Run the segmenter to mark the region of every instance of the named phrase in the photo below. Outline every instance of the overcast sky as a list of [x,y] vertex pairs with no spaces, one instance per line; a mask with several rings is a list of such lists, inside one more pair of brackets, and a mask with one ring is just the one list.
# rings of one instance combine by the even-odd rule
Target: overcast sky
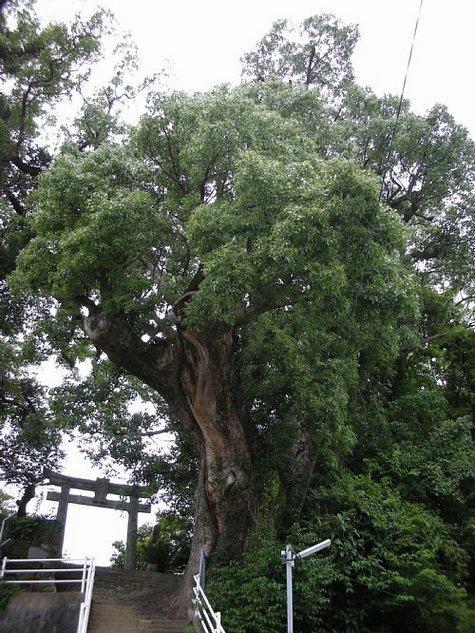
[[[288,18],[295,22],[320,12],[333,13],[344,21],[359,24],[360,39],[353,57],[358,83],[369,86],[379,94],[387,92],[399,93],[403,79],[419,0],[242,0],[231,2],[220,0],[105,0],[100,4],[114,12],[120,31],[129,31],[138,47],[142,74],[157,73],[167,62],[172,72],[168,84],[172,88],[190,91],[205,90],[219,83],[238,83],[240,76],[240,59],[269,28],[275,19]],[[473,64],[475,60],[475,39],[473,33],[475,18],[475,3],[471,0],[425,0],[406,92],[416,112],[423,112],[437,102],[446,104],[453,115],[475,135]],[[66,535],[66,550],[74,556],[96,555],[101,563],[106,563],[110,555],[112,541],[125,537],[126,519],[116,512],[71,505]],[[42,19],[68,21],[77,11],[86,17],[99,5],[93,0],[37,0],[37,11]],[[70,447],[65,473],[78,476],[99,476],[100,472],[91,468],[74,448]],[[113,64],[113,59],[106,59],[104,74]],[[44,380],[51,381],[51,372],[45,372]]]
[[[410,43],[420,0],[241,0],[232,2],[219,0],[104,0],[101,5],[110,9],[115,15],[121,30],[130,32],[139,49],[143,72],[152,73],[162,68],[165,60],[170,60],[173,70],[172,87],[187,90],[204,90],[218,83],[240,81],[240,59],[267,30],[275,19],[286,17],[297,22],[315,13],[328,12],[360,27],[360,40],[353,57],[358,81],[373,88],[378,93],[400,91]],[[453,114],[475,134],[475,111],[473,105],[473,63],[475,59],[475,40],[473,34],[475,18],[475,3],[471,0],[425,0],[406,94],[419,112],[438,102],[446,103]],[[77,11],[87,16],[99,5],[93,0],[39,0],[37,5],[41,17],[67,20]]]

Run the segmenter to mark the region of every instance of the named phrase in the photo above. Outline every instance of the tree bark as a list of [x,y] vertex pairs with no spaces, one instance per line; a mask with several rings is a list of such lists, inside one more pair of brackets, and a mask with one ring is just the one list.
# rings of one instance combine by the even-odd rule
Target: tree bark
[[243,422],[244,407],[241,394],[239,370],[236,360],[235,335],[232,328],[217,323],[202,333],[178,328],[173,340],[158,339],[154,344],[145,343],[137,336],[130,333],[124,323],[97,313],[86,318],[85,331],[92,342],[109,356],[111,361],[121,366],[157,391],[169,405],[170,409],[180,420],[184,429],[193,435],[200,465],[195,498],[195,516],[194,533],[185,586],[189,590],[193,575],[197,573],[200,549],[204,548],[207,557],[220,561],[238,557],[243,550],[253,516],[254,494],[252,457]]
[[314,474],[317,461],[317,455],[310,431],[297,420],[293,418],[292,423],[298,430],[295,440],[289,446],[287,458],[282,465],[280,473],[280,478],[285,496],[285,503],[279,523],[281,528],[285,531],[298,519],[305,503],[311,480]]
[[184,344],[184,360],[180,374],[180,385],[183,390],[194,420],[200,431],[200,451],[204,492],[215,527],[219,558],[233,558],[242,552],[250,520],[253,501],[252,468],[252,459],[243,424],[243,407],[237,367],[234,355],[235,342],[232,330],[217,326],[213,333],[201,335],[188,331],[182,333]]

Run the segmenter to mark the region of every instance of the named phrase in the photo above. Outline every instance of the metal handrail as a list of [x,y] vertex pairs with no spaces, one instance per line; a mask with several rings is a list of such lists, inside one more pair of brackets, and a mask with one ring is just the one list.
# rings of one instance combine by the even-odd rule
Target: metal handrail
[[195,597],[195,613],[196,617],[200,623],[204,633],[226,633],[221,623],[221,612],[214,612],[208,599],[200,582],[200,574],[194,575],[195,585],[193,589]]
[[[94,559],[90,558],[80,559],[9,559],[4,556],[0,570],[0,580],[5,584],[57,584],[61,583],[74,584],[80,584],[80,592],[85,596],[80,606],[77,633],[87,633],[87,632],[95,575],[95,564]],[[80,577],[67,579],[47,579],[45,580],[37,579],[18,580],[20,579],[5,580],[5,577],[10,574],[18,575],[27,573],[42,574],[50,574],[55,572],[68,573],[77,573]],[[79,563],[77,567],[68,568],[56,567],[43,567],[36,569],[15,568],[11,569],[7,569],[8,563],[37,563],[48,564],[61,562],[67,564],[76,562]]]
[[80,604],[80,609],[77,633],[87,633],[93,591],[95,576],[95,564],[94,559],[91,559],[89,566],[84,568],[82,580],[85,588],[84,593],[84,601]]

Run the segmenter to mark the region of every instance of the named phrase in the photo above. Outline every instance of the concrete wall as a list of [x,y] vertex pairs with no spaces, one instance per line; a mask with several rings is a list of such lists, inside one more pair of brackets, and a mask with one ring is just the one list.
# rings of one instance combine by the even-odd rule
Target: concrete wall
[[82,595],[78,592],[48,593],[34,593],[24,592],[13,597],[8,604],[6,611],[0,619],[0,633],[76,633],[79,613],[79,606],[82,600]]

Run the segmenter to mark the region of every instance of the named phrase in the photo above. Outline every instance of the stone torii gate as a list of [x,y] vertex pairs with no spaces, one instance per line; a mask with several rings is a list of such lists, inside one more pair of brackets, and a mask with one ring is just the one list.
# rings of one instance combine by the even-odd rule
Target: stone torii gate
[[[143,487],[110,483],[109,479],[101,478],[94,480],[72,477],[49,471],[46,475],[51,485],[62,487],[60,492],[48,491],[47,500],[58,502],[57,519],[60,526],[60,531],[57,557],[62,557],[67,513],[69,503],[127,511],[128,517],[127,536],[125,558],[125,569],[134,570],[136,566],[136,552],[138,517],[138,512],[151,513],[151,503],[140,503],[140,499],[149,498],[148,488]],[[71,489],[84,490],[94,492],[94,497],[69,493]],[[127,500],[108,499],[108,493],[130,498]]]

